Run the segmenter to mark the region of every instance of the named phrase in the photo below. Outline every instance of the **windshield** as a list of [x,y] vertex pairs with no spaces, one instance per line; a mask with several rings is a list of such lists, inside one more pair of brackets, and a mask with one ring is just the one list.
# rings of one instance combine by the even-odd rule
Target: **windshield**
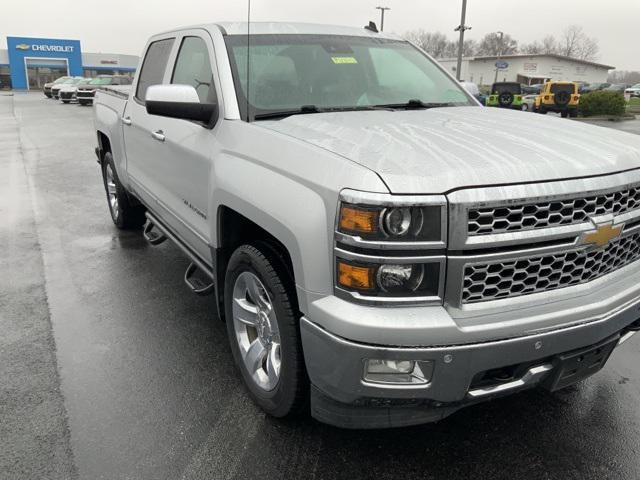
[[233,72],[240,107],[244,118],[247,118],[247,90],[252,117],[282,111],[290,111],[312,106],[318,109],[351,109],[400,104],[405,104],[411,100],[419,100],[423,105],[442,104],[454,106],[475,105],[468,94],[437,65],[406,41],[351,36],[282,34],[278,35],[250,35],[250,47],[249,84],[247,88],[247,35],[231,35],[225,37]]
[[89,84],[94,85],[108,85],[112,83],[112,77],[100,77],[94,79],[89,82]]
[[58,84],[66,82],[69,78],[70,77],[61,77],[57,79],[52,83],[54,84]]

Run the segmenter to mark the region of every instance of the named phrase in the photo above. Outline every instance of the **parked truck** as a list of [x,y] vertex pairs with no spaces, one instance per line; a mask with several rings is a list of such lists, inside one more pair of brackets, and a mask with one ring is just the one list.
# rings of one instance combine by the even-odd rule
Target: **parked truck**
[[371,428],[411,425],[439,420],[463,407],[533,387],[558,390],[600,371],[616,348],[640,329],[640,137],[607,129],[504,109],[485,109],[427,54],[396,36],[367,29],[300,24],[256,23],[220,23],[165,32],[149,39],[130,92],[116,89],[97,90],[94,108],[98,157],[111,216],[118,229],[143,229],[143,235],[154,246],[170,238],[190,260],[184,280],[192,292],[212,295],[220,319],[225,321],[233,355],[251,398],[270,415],[281,418],[309,408],[315,419],[342,427]]

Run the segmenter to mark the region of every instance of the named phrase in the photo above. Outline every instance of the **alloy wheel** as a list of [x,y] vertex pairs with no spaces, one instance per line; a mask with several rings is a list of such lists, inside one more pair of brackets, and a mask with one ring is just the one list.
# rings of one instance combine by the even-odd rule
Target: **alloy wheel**
[[119,216],[119,205],[117,193],[117,189],[116,185],[113,171],[111,165],[108,163],[105,169],[107,195],[110,208],[114,220],[117,220]]
[[275,389],[280,378],[281,362],[281,345],[280,336],[276,314],[273,303],[260,279],[252,272],[244,271],[236,279],[233,290],[233,304],[232,309],[235,335],[239,348],[240,355],[249,374],[256,386],[267,392]]

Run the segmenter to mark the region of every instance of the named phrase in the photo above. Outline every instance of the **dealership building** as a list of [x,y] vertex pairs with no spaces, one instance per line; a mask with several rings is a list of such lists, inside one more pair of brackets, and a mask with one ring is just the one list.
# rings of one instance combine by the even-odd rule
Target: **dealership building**
[[[555,54],[531,54],[529,55],[507,55],[499,58],[494,56],[480,56],[463,58],[460,78],[481,85],[491,85],[496,77],[496,65],[499,64],[497,80],[501,81],[517,82],[528,85],[538,84],[550,80],[582,81],[589,83],[603,83],[607,81],[608,72],[616,67],[589,61],[586,61]],[[455,76],[457,65],[457,59],[453,58],[438,59],[445,68]]]
[[101,53],[88,53],[81,50],[80,40],[74,40],[16,37],[7,37],[7,50],[0,49],[0,89],[13,89],[18,90],[41,89],[44,83],[52,81],[61,76],[77,76],[94,77],[101,74],[120,74],[133,75],[137,67],[139,57],[132,55]]

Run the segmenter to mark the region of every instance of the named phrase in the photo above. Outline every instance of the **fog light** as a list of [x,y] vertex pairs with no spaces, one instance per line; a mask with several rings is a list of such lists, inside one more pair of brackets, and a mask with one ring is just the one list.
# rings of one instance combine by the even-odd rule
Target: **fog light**
[[431,380],[433,369],[433,362],[427,361],[397,360],[367,359],[365,362],[365,370],[363,379],[367,382],[373,383],[392,384],[406,384],[421,385],[428,384]]

